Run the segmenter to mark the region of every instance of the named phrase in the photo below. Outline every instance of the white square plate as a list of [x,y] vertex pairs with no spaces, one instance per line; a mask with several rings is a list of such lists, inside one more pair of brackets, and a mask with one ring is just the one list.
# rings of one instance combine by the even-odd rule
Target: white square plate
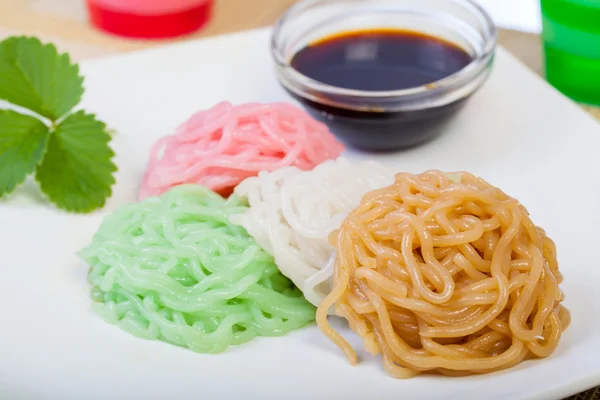
[[[529,361],[507,371],[481,376],[450,378],[426,375],[407,380],[394,380],[384,373],[380,360],[361,353],[362,363],[352,368],[338,349],[313,325],[281,338],[260,338],[219,355],[204,355],[156,341],[140,340],[107,323],[92,312],[85,266],[74,253],[89,243],[103,216],[126,202],[134,201],[151,143],[169,133],[194,112],[222,100],[239,102],[289,100],[275,79],[268,50],[269,30],[259,30],[86,63],[82,67],[87,88],[83,107],[94,112],[118,132],[113,143],[120,170],[113,197],[105,209],[90,216],[67,215],[42,202],[34,187],[25,187],[0,205],[0,397],[31,399],[200,399],[204,398],[319,399],[526,399],[560,398],[600,384],[600,270],[594,248],[600,245],[600,179],[600,127],[593,119],[522,66],[505,51],[499,48],[493,75],[437,140],[417,149],[377,156],[348,151],[348,158],[372,158],[413,173],[429,169],[473,171],[517,198],[531,211],[533,220],[557,242],[560,266],[566,278],[563,287],[573,322],[556,352],[549,359]],[[343,332],[358,349],[361,342],[347,329]]]

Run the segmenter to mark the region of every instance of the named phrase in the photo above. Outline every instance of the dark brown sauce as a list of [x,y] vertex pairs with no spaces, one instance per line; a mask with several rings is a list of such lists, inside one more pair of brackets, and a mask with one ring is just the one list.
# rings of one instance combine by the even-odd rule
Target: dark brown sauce
[[[389,91],[413,88],[431,84],[460,71],[472,61],[472,56],[457,45],[436,37],[414,31],[383,29],[347,32],[324,38],[305,47],[292,57],[291,66],[300,73],[319,82],[341,88],[365,91]],[[399,112],[380,109],[373,111],[360,111],[327,105],[323,103],[340,103],[340,98],[325,98],[319,93],[322,103],[313,101],[291,94],[305,104],[314,117],[328,124],[331,130],[350,146],[372,150],[389,150],[413,146],[426,141],[437,135],[438,126],[450,117],[462,104],[463,100],[445,106],[414,111]]]
[[413,31],[391,30],[370,30],[367,31],[348,32],[329,37],[310,44],[294,55],[291,62],[292,67],[306,76],[318,81],[335,87],[367,91],[386,91],[412,88],[422,86],[442,79],[459,71],[471,62],[472,58],[467,52],[456,45],[436,37]]

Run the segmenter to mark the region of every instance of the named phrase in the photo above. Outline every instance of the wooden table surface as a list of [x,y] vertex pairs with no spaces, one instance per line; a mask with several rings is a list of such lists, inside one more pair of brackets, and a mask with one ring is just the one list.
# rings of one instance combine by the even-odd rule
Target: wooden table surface
[[[297,0],[216,0],[216,8],[213,19],[205,29],[193,35],[174,40],[152,41],[126,39],[105,34],[94,29],[88,24],[83,0],[0,0],[0,40],[7,36],[17,34],[35,35],[47,41],[52,41],[63,51],[68,51],[75,61],[79,61],[173,43],[179,41],[233,32],[267,26],[272,24],[280,14]],[[542,54],[539,36],[511,30],[501,30],[499,38],[500,43],[527,66],[542,75]],[[600,400],[600,388],[572,398],[579,400]],[[581,106],[587,111],[600,120],[600,108]]]

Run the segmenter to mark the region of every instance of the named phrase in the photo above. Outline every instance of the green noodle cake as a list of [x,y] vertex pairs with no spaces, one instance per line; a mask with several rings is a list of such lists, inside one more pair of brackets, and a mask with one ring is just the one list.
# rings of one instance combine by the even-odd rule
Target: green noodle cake
[[208,189],[198,185],[183,185],[175,188],[159,197],[149,198],[139,203],[126,205],[104,219],[91,244],[80,253],[90,266],[89,280],[93,287],[91,294],[95,308],[104,319],[141,338],[156,339],[182,346],[201,353],[217,353],[225,351],[229,346],[245,343],[258,336],[280,336],[306,325],[314,320],[315,308],[306,301],[299,290],[280,273],[273,260],[242,227],[231,224],[228,219],[232,214],[244,212],[248,204],[234,196],[226,200]]

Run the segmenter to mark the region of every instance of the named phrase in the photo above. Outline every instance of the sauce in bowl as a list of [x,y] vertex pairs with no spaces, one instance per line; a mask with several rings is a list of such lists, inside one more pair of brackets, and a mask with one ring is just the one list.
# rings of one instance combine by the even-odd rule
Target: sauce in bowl
[[[382,29],[345,32],[311,43],[293,56],[291,66],[299,72],[316,81],[335,87],[370,92],[409,89],[433,83],[460,71],[472,61],[472,56],[455,44],[442,39],[414,31]],[[298,97],[319,120],[325,118],[331,129],[346,142],[355,147],[373,150],[395,149],[399,147],[408,147],[424,142],[437,133],[433,128],[451,116],[463,103],[453,103],[431,109],[407,112],[347,110]],[[321,98],[328,100],[326,95]]]
[[446,124],[483,83],[490,73],[496,41],[496,29],[488,15],[476,4],[468,0],[374,0],[367,2],[348,0],[303,0],[288,10],[275,26],[272,38],[272,52],[276,65],[277,76],[283,87],[317,119],[327,124],[333,133],[348,146],[369,151],[388,151],[415,146],[428,141],[443,132]]
[[324,38],[308,45],[293,56],[291,66],[304,75],[319,82],[337,87],[365,91],[379,91],[407,89],[421,86],[440,80],[461,70],[472,61],[471,55],[455,44],[440,38],[414,31],[402,30],[379,29],[377,30],[351,31]]

